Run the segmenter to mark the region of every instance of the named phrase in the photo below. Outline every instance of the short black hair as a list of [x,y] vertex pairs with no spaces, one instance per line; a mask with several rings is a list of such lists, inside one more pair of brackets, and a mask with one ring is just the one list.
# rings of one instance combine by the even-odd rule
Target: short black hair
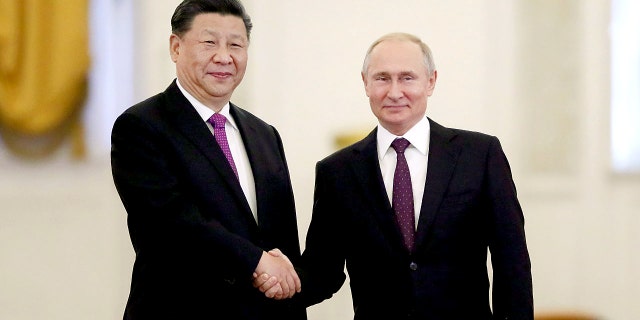
[[237,0],[185,0],[177,6],[171,19],[172,32],[180,37],[190,30],[194,19],[197,15],[205,13],[218,13],[222,15],[230,15],[238,17],[242,19],[244,23],[246,31],[247,39],[250,39],[250,33],[253,26],[250,18],[241,2]]

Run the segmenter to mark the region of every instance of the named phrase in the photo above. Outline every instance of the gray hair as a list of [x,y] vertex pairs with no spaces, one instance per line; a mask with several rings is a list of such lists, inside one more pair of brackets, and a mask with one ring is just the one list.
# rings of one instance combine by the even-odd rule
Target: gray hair
[[381,43],[387,40],[392,40],[407,41],[412,42],[420,46],[421,50],[423,54],[423,61],[429,75],[432,75],[436,69],[435,64],[432,53],[428,45],[423,42],[420,38],[412,34],[406,33],[396,32],[398,33],[390,33],[383,36],[374,41],[371,45],[367,51],[364,61],[362,69],[362,73],[366,75],[369,64],[370,57],[371,53],[376,46]]

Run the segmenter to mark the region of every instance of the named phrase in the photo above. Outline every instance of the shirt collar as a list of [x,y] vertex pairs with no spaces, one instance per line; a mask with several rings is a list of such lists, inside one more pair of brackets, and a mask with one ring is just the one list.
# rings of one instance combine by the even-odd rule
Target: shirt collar
[[[415,148],[426,157],[428,152],[428,146],[430,138],[430,124],[426,116],[422,118],[422,119],[401,137],[407,139],[411,144]],[[391,144],[395,139],[400,137],[393,134],[378,123],[377,138],[377,143],[379,159],[382,159],[391,146]]]
[[[206,106],[194,97],[187,91],[182,87],[179,80],[176,80],[178,87],[182,93],[192,105],[203,120],[203,121],[207,122],[210,117],[214,114],[213,110]],[[226,117],[227,121],[233,128],[237,130],[237,127],[233,118],[230,114],[230,105],[228,101],[223,108],[217,113],[219,113]]]

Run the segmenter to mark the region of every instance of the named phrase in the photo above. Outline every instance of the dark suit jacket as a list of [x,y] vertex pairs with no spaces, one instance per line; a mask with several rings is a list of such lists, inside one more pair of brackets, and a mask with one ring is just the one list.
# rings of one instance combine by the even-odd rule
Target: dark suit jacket
[[[345,261],[350,280],[355,319],[440,319],[463,320],[496,319],[533,319],[532,283],[529,257],[525,240],[523,213],[518,201],[508,162],[497,138],[479,133],[446,128],[430,120],[431,130],[427,175],[413,255],[404,247],[382,179],[376,148],[376,129],[360,141],[327,157],[317,164],[313,214],[303,255],[302,296],[307,304],[313,304],[329,297],[340,288],[345,278],[344,269]],[[493,272],[493,312],[490,307],[490,289],[487,266],[487,250],[490,249]]]
[[279,248],[294,262],[299,258],[300,252],[293,194],[282,142],[276,129],[246,111],[231,104],[230,111],[241,133],[255,179],[259,225],[255,222],[241,187],[222,152],[205,123],[178,88],[175,81],[165,91],[126,110],[115,122],[112,133],[112,171],[115,185],[128,214],[129,232],[136,256],[132,277],[131,288],[124,319],[275,319],[307,319],[304,308],[292,309],[290,302],[269,300],[252,286],[252,275],[264,250]]

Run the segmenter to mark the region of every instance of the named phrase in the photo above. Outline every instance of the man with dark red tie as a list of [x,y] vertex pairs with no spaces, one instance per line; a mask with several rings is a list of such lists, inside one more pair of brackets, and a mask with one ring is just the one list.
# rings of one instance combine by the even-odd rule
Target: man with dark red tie
[[[345,263],[349,278],[355,319],[431,320],[534,319],[530,260],[525,239],[524,220],[507,159],[497,138],[481,133],[443,127],[426,116],[427,101],[434,91],[437,73],[429,47],[412,34],[394,33],[383,36],[371,45],[364,60],[362,77],[372,112],[379,119],[379,125],[364,139],[317,162],[313,214],[299,271],[303,291],[294,297],[306,305],[314,304],[330,297],[343,286]],[[262,291],[270,295],[270,283],[257,280],[255,284]],[[493,280],[491,289],[487,264],[490,250]]]

